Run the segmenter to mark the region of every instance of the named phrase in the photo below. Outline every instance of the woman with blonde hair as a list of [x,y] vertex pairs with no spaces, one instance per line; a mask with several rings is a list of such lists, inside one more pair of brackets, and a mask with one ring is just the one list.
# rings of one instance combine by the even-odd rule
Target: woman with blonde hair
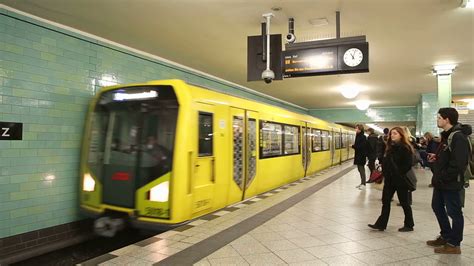
[[411,144],[409,142],[405,130],[400,127],[393,127],[390,131],[385,154],[383,161],[383,166],[384,184],[382,200],[383,204],[380,216],[374,224],[368,224],[369,227],[382,231],[386,229],[390,215],[391,201],[395,192],[396,192],[399,199],[405,215],[404,223],[403,227],[398,229],[398,231],[403,232],[413,231],[414,223],[412,211],[410,204],[408,202],[408,185],[406,179],[406,175],[412,166],[414,150]]

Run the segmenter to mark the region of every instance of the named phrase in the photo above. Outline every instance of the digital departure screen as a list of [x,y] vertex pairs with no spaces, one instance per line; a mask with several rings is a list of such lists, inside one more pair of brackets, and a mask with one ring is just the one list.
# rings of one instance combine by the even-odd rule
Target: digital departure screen
[[368,42],[362,42],[360,43],[348,43],[323,47],[300,49],[296,49],[288,50],[283,52],[283,77],[287,78],[304,76],[323,75],[369,72],[368,63]]

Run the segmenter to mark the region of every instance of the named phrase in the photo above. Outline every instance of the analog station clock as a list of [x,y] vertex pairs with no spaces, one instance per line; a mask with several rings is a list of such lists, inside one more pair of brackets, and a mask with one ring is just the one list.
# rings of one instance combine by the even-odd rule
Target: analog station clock
[[351,48],[347,50],[346,50],[343,57],[343,61],[347,66],[352,67],[358,66],[362,61],[364,56],[361,50],[357,48]]

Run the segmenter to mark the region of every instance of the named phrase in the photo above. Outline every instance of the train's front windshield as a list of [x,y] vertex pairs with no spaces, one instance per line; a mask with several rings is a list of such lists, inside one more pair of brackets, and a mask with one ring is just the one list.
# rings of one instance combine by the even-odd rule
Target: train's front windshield
[[130,87],[106,92],[102,94],[91,117],[91,132],[88,159],[89,168],[92,174],[100,180],[104,178],[115,180],[134,181],[135,187],[139,187],[171,171],[174,142],[178,109],[178,104],[172,86],[148,86],[146,87]]

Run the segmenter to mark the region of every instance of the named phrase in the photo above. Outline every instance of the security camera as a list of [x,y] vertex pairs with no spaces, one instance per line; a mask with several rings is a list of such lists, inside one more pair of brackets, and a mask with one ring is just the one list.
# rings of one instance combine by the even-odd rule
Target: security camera
[[262,76],[261,76],[264,81],[268,84],[272,82],[272,81],[275,77],[275,75],[273,71],[269,69],[266,69],[266,70],[262,72]]
[[286,36],[286,41],[289,43],[294,43],[296,39],[296,36],[292,33],[288,33]]
[[292,43],[294,43],[296,39],[296,37],[294,33],[294,18],[289,18],[289,32],[286,36],[286,41],[291,44]]

